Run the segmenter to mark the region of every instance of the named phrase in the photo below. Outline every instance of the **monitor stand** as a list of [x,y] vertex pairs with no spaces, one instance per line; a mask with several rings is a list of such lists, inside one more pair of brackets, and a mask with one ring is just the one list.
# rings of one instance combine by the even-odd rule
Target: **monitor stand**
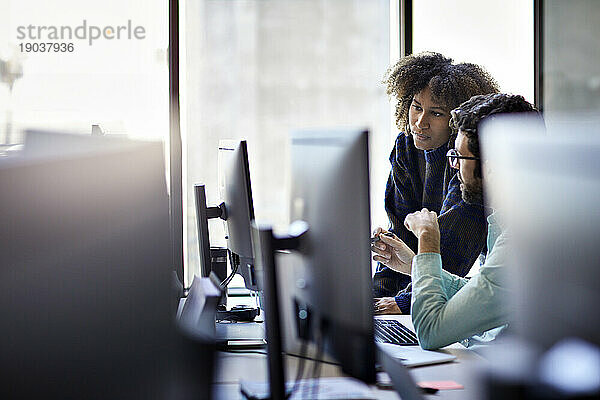
[[[222,348],[226,348],[230,349],[234,348],[238,349],[245,348],[262,348],[266,347],[266,336],[264,318],[264,314],[256,303],[255,305],[239,305],[231,307],[228,311],[221,310],[217,312],[216,331],[217,344]],[[226,303],[236,302],[241,296],[236,296],[232,299],[226,300]]]
[[308,225],[300,220],[291,224],[289,235],[275,236],[270,226],[258,226],[253,222],[253,240],[259,250],[255,252],[257,264],[261,266],[263,277],[263,287],[265,295],[267,351],[268,355],[268,400],[284,400],[288,398],[286,390],[285,373],[285,367],[283,359],[281,320],[279,305],[279,299],[277,283],[277,270],[275,258],[275,252],[279,250],[297,250],[302,247],[303,239],[308,231]]

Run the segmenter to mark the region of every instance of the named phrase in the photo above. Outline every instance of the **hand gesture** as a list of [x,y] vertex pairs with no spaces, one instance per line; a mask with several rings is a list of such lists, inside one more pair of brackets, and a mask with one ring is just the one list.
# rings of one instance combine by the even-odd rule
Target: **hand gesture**
[[373,260],[380,262],[386,266],[396,271],[407,275],[411,275],[411,268],[412,260],[415,254],[405,243],[391,232],[385,231],[381,228],[377,228],[374,232],[374,237],[378,239],[372,244],[371,249],[376,255],[373,256]]
[[410,231],[414,233],[419,240],[419,253],[428,252],[440,252],[440,232],[436,213],[425,208],[421,210],[407,215],[404,222],[405,227]]

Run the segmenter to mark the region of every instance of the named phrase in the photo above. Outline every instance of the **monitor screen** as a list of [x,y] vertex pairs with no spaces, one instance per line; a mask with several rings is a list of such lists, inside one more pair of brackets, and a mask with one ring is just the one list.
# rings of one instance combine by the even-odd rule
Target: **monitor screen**
[[482,151],[490,170],[488,180],[492,204],[503,212],[503,223],[510,229],[512,249],[509,259],[507,279],[515,293],[510,300],[515,312],[511,329],[523,339],[546,351],[564,338],[577,337],[598,345],[600,341],[600,318],[598,313],[589,310],[600,302],[600,281],[598,277],[598,239],[600,235],[600,215],[597,211],[600,200],[600,142],[598,131],[600,120],[597,116],[572,114],[547,121],[547,135],[539,116],[510,114],[500,116],[481,123]]
[[221,198],[225,205],[226,214],[225,227],[228,248],[231,254],[232,263],[238,265],[238,273],[244,278],[245,286],[252,290],[258,290],[258,282],[254,268],[254,260],[251,233],[251,223],[254,218],[254,212],[249,167],[247,145],[246,141],[221,140],[219,144],[219,186]]
[[[0,398],[25,398],[148,398],[160,390],[164,373],[168,373],[169,354],[174,336],[169,287],[172,270],[169,225],[169,206],[165,175],[162,143],[130,143],[121,147],[109,139],[85,141],[86,137],[37,133],[27,138],[25,155],[0,162],[0,183],[5,190],[0,191],[0,235],[2,239],[0,293],[0,309],[4,338],[0,359],[0,369],[4,384],[0,389]],[[56,138],[65,149],[33,151],[38,139],[47,144]]]
[[303,243],[298,262],[294,263],[294,285],[282,286],[281,306],[286,314],[291,308],[294,315],[309,315],[304,321],[310,321],[304,333],[299,328],[299,335],[310,341],[322,341],[324,351],[341,363],[342,371],[367,382],[375,382],[375,358],[376,351],[374,340],[370,240],[369,166],[368,153],[368,132],[364,130],[324,130],[295,132],[291,136],[292,176],[291,207],[291,220],[302,220],[308,223],[309,228]]

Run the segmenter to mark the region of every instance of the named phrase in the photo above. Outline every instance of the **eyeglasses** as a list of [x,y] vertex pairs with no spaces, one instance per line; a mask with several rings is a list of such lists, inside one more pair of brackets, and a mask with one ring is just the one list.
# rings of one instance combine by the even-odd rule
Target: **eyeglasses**
[[459,168],[459,159],[476,160],[480,160],[480,158],[478,157],[461,156],[456,149],[451,149],[447,152],[446,156],[451,167],[457,169]]

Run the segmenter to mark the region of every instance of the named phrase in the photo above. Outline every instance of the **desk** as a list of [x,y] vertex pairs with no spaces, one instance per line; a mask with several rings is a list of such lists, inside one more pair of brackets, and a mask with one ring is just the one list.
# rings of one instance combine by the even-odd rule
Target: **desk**
[[[426,395],[425,398],[438,399],[474,399],[481,398],[477,382],[473,375],[473,371],[478,365],[485,364],[485,360],[475,353],[458,344],[445,347],[444,350],[458,357],[454,362],[413,368],[408,370],[415,381],[448,380],[453,380],[463,385],[466,389],[460,390],[448,390],[440,391],[434,395]],[[267,377],[267,361],[266,350],[257,350],[266,354],[235,354],[223,352],[219,352],[217,356],[217,370],[215,378],[214,400],[231,399],[242,399],[239,389],[239,380],[265,381]],[[338,366],[322,363],[320,377],[335,377],[344,376]],[[286,356],[288,380],[294,380],[299,358]],[[401,398],[392,390],[380,390],[373,386],[372,393],[378,399],[397,399]],[[407,326],[413,328],[410,316],[384,316],[390,319],[397,319]],[[313,365],[313,361],[306,361],[305,366],[305,372],[309,375]]]

